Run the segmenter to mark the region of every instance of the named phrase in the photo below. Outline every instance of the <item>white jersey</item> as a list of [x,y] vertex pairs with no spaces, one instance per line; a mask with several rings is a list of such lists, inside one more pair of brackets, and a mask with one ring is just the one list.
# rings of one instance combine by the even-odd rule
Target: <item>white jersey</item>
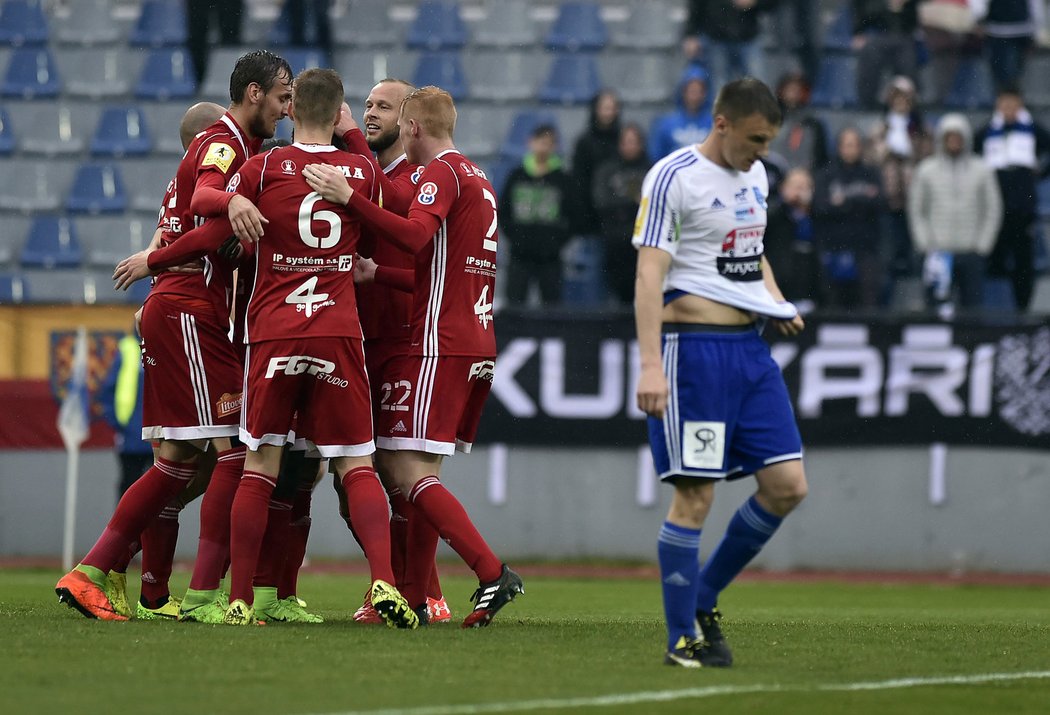
[[720,167],[702,155],[695,144],[675,151],[655,164],[646,175],[632,241],[635,247],[650,246],[671,253],[672,260],[664,285],[664,292],[678,290],[772,318],[791,319],[798,311],[792,303],[776,301],[766,288],[762,278],[763,239],[767,222],[768,179],[763,164],[757,160],[747,173]]

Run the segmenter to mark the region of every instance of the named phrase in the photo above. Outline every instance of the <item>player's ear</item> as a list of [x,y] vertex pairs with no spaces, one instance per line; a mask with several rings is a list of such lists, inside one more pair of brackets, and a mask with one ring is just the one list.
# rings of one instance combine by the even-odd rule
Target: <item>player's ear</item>
[[250,82],[246,88],[245,96],[251,105],[259,102],[263,94],[261,86],[255,82]]
[[287,113],[288,118],[295,122],[295,106],[294,99],[289,102]]

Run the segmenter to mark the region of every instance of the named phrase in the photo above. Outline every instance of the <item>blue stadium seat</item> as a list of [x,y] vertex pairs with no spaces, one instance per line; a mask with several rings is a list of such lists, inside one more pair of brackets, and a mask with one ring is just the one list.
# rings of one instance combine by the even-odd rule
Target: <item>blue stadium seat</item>
[[120,42],[127,29],[122,23],[114,21],[113,12],[114,0],[79,0],[69,3],[69,11],[64,17],[52,19],[53,25],[52,39],[67,45],[112,45]]
[[542,102],[552,104],[588,104],[602,87],[596,60],[592,55],[565,53],[555,57],[547,77],[539,89],[538,97]]
[[630,14],[627,21],[623,23],[621,30],[613,35],[612,42],[615,46],[634,49],[671,50],[677,45],[682,34],[681,22],[675,19],[673,12],[674,6],[679,3],[670,0],[634,0],[630,5]]
[[0,276],[0,305],[18,304],[24,302],[29,296],[21,276],[17,275],[4,274]]
[[835,15],[825,30],[823,38],[823,47],[827,50],[841,51],[843,52],[850,51],[853,35],[853,23],[851,3],[841,2]]
[[991,107],[994,102],[994,93],[993,82],[987,60],[982,57],[966,57],[960,63],[951,90],[944,101],[945,105],[953,108],[974,110]]
[[89,162],[78,167],[65,207],[71,213],[87,213],[91,214],[102,213],[123,212],[127,207],[128,201],[120,169],[117,165],[109,163]]
[[390,9],[386,3],[369,0],[349,0],[344,12],[332,16],[330,21],[333,41],[337,46],[354,48],[373,47],[388,47],[399,43],[401,39],[400,32],[396,23],[390,18]]
[[591,50],[602,50],[608,42],[608,32],[600,13],[600,5],[595,2],[563,2],[559,8],[558,14],[545,38],[545,44],[549,49],[570,51]]
[[20,265],[29,268],[72,268],[80,266],[83,260],[83,253],[73,223],[68,218],[52,215],[42,215],[35,217],[29,231],[20,258]]
[[136,106],[110,106],[103,110],[90,146],[91,154],[98,156],[113,156],[118,157],[144,155],[151,152],[152,142],[146,119],[142,109]]
[[10,155],[14,150],[16,145],[16,141],[12,124],[8,113],[5,108],[0,107],[0,155]]
[[522,110],[513,117],[505,138],[501,144],[499,153],[501,157],[511,159],[516,162],[522,158],[526,152],[529,138],[532,132],[536,127],[544,124],[558,126],[557,118],[552,112],[543,110]]
[[821,60],[821,68],[811,96],[811,103],[817,107],[828,107],[836,109],[856,106],[857,102],[856,87],[856,58],[851,55],[834,55],[826,54]]
[[603,273],[604,257],[604,249],[600,239],[590,238],[578,238],[569,244],[565,260],[562,290],[562,301],[565,305],[579,307],[600,307],[605,301],[605,286]]
[[0,90],[0,95],[7,97],[19,97],[29,99],[50,98],[58,96],[61,86],[58,70],[53,56],[47,48],[22,47],[12,53]]
[[142,47],[183,46],[186,42],[186,18],[183,3],[166,0],[148,0],[142,4],[140,16],[129,37],[129,44]]
[[42,45],[47,43],[49,34],[47,22],[39,0],[8,0],[0,5],[0,44],[16,46],[31,45]]
[[1046,178],[1037,183],[1037,209],[1038,215],[1044,218],[1050,218],[1050,178]]
[[414,49],[436,50],[461,48],[467,43],[468,37],[467,27],[461,17],[459,3],[453,0],[424,0],[419,4],[417,16],[407,31],[406,43],[409,48]]
[[484,18],[474,26],[474,44],[478,46],[497,47],[512,49],[530,48],[538,44],[539,32],[532,18],[529,0],[488,0],[485,5],[486,14]]
[[289,63],[293,71],[293,77],[306,69],[322,67],[329,67],[330,64],[325,52],[319,49],[299,48],[285,48],[280,53]]
[[464,50],[464,63],[466,67],[472,99],[490,102],[533,101],[538,87],[546,75],[550,62],[549,53],[542,49],[522,51],[508,48],[498,49]]
[[158,48],[151,51],[135,86],[135,97],[163,101],[193,97],[196,90],[196,82],[193,60],[184,48]]
[[439,51],[435,52],[422,52],[418,58],[412,81],[416,86],[421,87],[432,85],[440,87],[448,92],[456,102],[466,99],[469,94],[468,84],[461,60],[459,52],[455,51]]

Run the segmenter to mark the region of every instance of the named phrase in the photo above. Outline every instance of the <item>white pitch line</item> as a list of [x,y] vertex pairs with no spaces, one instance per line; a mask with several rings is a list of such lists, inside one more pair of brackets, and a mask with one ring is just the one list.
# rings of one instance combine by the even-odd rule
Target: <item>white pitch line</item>
[[410,708],[346,711],[327,713],[323,715],[483,715],[489,713],[498,713],[604,707],[666,702],[688,699],[698,699],[726,695],[784,692],[824,692],[889,690],[916,687],[947,685],[976,685],[993,682],[1044,679],[1050,679],[1050,671],[1029,671],[1022,672],[912,678],[805,686],[770,684],[711,686],[685,689],[615,694],[602,696],[489,703],[416,707]]

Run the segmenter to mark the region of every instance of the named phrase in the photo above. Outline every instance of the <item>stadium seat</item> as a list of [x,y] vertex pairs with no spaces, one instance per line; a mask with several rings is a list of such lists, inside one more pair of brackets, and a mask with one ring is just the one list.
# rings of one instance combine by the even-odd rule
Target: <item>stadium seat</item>
[[668,54],[661,52],[633,52],[629,53],[603,53],[600,59],[601,76],[616,78],[616,91],[624,102],[633,104],[668,103],[672,101],[673,85],[669,78],[680,76],[680,72],[672,69],[672,60]]
[[474,27],[473,44],[484,47],[519,48],[529,48],[538,44],[539,32],[531,16],[531,3],[527,0],[489,0],[485,4],[485,17]]
[[141,7],[141,13],[129,37],[129,45],[143,47],[184,46],[187,38],[186,29],[187,23],[183,3],[166,0],[146,0]]
[[65,94],[72,97],[81,97],[95,99],[126,97],[131,92],[132,84],[138,75],[141,64],[140,53],[122,48],[106,47],[58,49],[55,54],[55,59],[63,80]]
[[112,268],[121,260],[129,255],[142,250],[147,246],[154,232],[155,221],[146,221],[143,217],[133,214],[118,216],[79,216],[75,218],[76,234],[80,241],[84,255],[85,263],[91,266]]
[[21,274],[23,289],[23,302],[27,303],[50,304],[86,304],[84,274],[78,269],[51,270],[45,269],[24,270]]
[[600,239],[579,237],[575,239],[567,246],[563,271],[562,302],[568,306],[597,308],[605,302],[605,287],[603,274],[604,252]]
[[16,145],[16,140],[12,123],[6,108],[0,107],[0,155],[6,156],[14,152]]
[[421,52],[412,76],[413,83],[418,87],[431,85],[440,87],[448,92],[457,103],[468,98],[469,93],[467,81],[458,51]]
[[28,213],[33,212],[56,211],[60,208],[68,190],[74,169],[74,164],[63,160],[19,159],[5,160],[3,170],[0,174],[0,210]]
[[153,141],[153,150],[155,155],[165,155],[161,162],[167,161],[169,157],[181,157],[184,152],[178,128],[187,108],[192,104],[192,99],[183,101],[149,102],[140,105],[145,115],[147,124],[150,128]]
[[30,216],[7,214],[0,223],[0,270],[6,270],[10,268],[16,257],[16,249],[22,246],[28,233],[31,220]]
[[336,52],[334,66],[342,78],[345,93],[348,98],[357,118],[360,119],[360,109],[363,105],[363,101],[373,87],[379,80],[390,77],[410,78],[415,69],[417,53],[405,51],[379,51],[371,49]]
[[454,0],[424,0],[419,4],[417,15],[407,31],[406,44],[410,49],[436,50],[460,48],[467,44],[468,34],[466,26],[460,15],[459,3]]
[[856,58],[851,55],[826,55],[821,59],[821,68],[811,96],[811,103],[817,107],[828,107],[836,109],[856,106],[857,102],[856,87]]
[[26,300],[29,296],[21,276],[19,275],[4,274],[0,276],[0,305],[20,304]]
[[944,101],[945,106],[958,109],[975,109],[991,107],[994,102],[994,91],[993,82],[987,60],[982,57],[964,58],[960,63],[951,90]]
[[246,52],[250,51],[250,47],[243,46],[239,47],[218,47],[211,49],[209,59],[203,80],[198,90],[201,99],[215,100],[221,104],[227,104],[230,100],[230,76],[238,58]]
[[601,82],[595,58],[588,54],[563,53],[555,56],[547,77],[539,89],[538,97],[542,102],[550,104],[588,104],[601,88]]
[[675,18],[674,7],[679,4],[667,0],[633,0],[630,4],[629,16],[618,32],[612,34],[611,43],[617,47],[642,50],[670,50],[676,47],[682,34],[681,23]]
[[98,120],[99,113],[96,105],[77,102],[51,101],[18,101],[7,104],[17,134],[18,148],[23,153],[51,156],[78,154],[85,151],[88,139]]
[[496,107],[479,103],[465,103],[457,107],[457,116],[455,136],[455,143],[458,149],[474,161],[484,166],[488,166],[491,159],[498,154],[499,147],[514,110],[508,107]]
[[599,4],[595,2],[563,2],[559,8],[557,17],[547,33],[545,43],[548,49],[574,52],[584,50],[602,50],[608,42],[608,31],[601,17]]
[[401,38],[399,26],[391,19],[388,4],[372,0],[349,0],[349,4],[342,13],[332,16],[330,20],[333,43],[337,46],[343,46],[355,48],[366,47],[387,47],[397,44]]
[[150,153],[152,145],[148,124],[142,110],[136,106],[113,106],[104,108],[90,146],[91,153],[96,156],[112,156],[116,157],[144,155]]
[[193,59],[184,48],[158,48],[151,51],[135,86],[134,95],[139,98],[166,101],[172,99],[192,98],[196,90],[196,82]]
[[55,215],[39,215],[34,218],[23,246],[19,262],[25,268],[72,268],[80,266],[83,260],[83,253],[73,224],[69,218]]
[[853,23],[851,3],[839,3],[834,16],[830,23],[825,29],[823,37],[823,47],[827,50],[846,52],[851,51],[853,34]]
[[1031,107],[1044,108],[1050,107],[1050,84],[1045,79],[1050,76],[1050,54],[1045,54],[1041,52],[1035,52],[1029,56],[1021,81],[1023,94],[1027,106]]
[[178,160],[159,161],[155,158],[123,160],[120,166],[128,193],[129,209],[156,217],[169,183],[175,175],[178,165]]
[[60,77],[53,56],[47,48],[23,47],[14,51],[11,55],[0,91],[0,95],[7,97],[19,97],[27,99],[52,98],[58,96],[61,90]]
[[288,61],[293,71],[293,77],[306,69],[331,66],[324,51],[319,49],[301,48],[286,48],[281,51],[281,55]]
[[78,0],[69,4],[69,11],[64,16],[53,19],[53,36],[59,43],[69,45],[114,45],[123,39],[123,25],[114,21],[112,0]]
[[72,213],[87,213],[91,214],[121,212],[127,208],[128,202],[120,169],[116,164],[103,162],[87,162],[78,168],[68,197],[65,204],[66,210]]
[[534,128],[543,124],[558,126],[557,116],[552,112],[543,110],[523,110],[515,114],[512,120],[499,150],[500,157],[512,159],[516,161],[521,159],[527,151],[527,146],[530,135]]
[[1043,178],[1037,185],[1037,212],[1040,217],[1046,218],[1050,218],[1050,178]]
[[43,45],[47,43],[49,34],[47,21],[39,0],[7,0],[0,5],[0,44],[15,46],[36,45]]
[[482,167],[486,174],[498,197],[502,194],[505,187],[507,179],[511,171],[518,166],[521,162],[520,158],[516,159],[503,157],[493,159],[485,163]]
[[524,51],[487,49],[483,50],[464,50],[464,59],[472,98],[492,102],[503,102],[526,101],[534,98],[539,84],[546,75],[550,60],[547,53],[542,50]]

